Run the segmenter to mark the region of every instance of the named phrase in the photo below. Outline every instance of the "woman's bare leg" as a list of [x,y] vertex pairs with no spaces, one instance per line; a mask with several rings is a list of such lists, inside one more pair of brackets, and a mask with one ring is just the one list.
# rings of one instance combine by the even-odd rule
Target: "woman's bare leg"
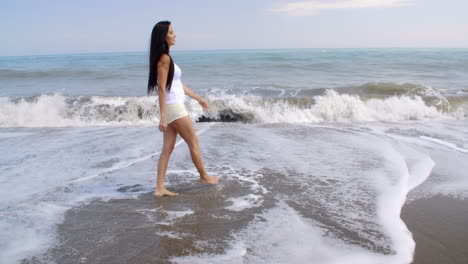
[[198,138],[195,132],[192,121],[188,115],[184,117],[179,119],[170,124],[174,126],[174,127],[178,134],[182,137],[189,147],[192,160],[198,171],[200,175],[200,182],[210,184],[217,184],[219,179],[220,178],[209,176],[204,167],[200,150]]
[[174,148],[177,136],[176,129],[169,124],[164,134],[163,149],[160,155],[158,163],[157,176],[157,185],[155,189],[154,196],[173,196],[178,194],[174,193],[167,190],[164,185],[165,176],[170,156]]

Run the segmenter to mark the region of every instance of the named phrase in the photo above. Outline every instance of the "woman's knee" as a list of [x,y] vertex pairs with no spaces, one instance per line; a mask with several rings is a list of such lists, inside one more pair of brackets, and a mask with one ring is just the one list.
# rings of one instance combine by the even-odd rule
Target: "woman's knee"
[[198,140],[196,139],[194,139],[189,142],[187,142],[188,145],[190,150],[193,151],[198,151],[200,150],[200,146]]
[[170,155],[173,151],[175,146],[174,145],[176,144],[172,144],[168,145],[164,145],[163,147],[162,154],[165,155]]

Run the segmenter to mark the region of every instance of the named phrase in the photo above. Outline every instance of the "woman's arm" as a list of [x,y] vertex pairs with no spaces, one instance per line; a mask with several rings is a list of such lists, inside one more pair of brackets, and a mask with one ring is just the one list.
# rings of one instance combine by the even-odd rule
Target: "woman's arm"
[[185,94],[190,97],[197,101],[204,109],[208,110],[209,108],[209,104],[201,97],[194,92],[187,86],[182,82],[182,83],[184,90]]
[[160,112],[160,117],[159,128],[163,133],[167,129],[166,106],[166,88],[167,78],[169,70],[170,58],[167,54],[163,54],[158,62],[158,92]]

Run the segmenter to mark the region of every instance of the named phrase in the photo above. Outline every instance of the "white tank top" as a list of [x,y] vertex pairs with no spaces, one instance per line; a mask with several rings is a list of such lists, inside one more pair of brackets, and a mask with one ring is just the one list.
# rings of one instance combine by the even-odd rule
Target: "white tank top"
[[172,83],[170,91],[166,93],[166,104],[169,104],[184,103],[185,99],[185,94],[181,80],[181,70],[174,62],[174,74]]

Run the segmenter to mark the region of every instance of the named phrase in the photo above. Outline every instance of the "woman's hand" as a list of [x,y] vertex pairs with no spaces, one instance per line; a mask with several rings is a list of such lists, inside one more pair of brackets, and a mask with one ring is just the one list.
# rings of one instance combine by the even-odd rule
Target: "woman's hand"
[[167,120],[165,118],[161,118],[159,124],[159,130],[164,133],[166,130],[168,125],[167,124]]
[[204,110],[208,110],[209,109],[209,105],[207,101],[206,101],[198,95],[195,93],[190,89],[182,82],[182,83],[184,90],[185,94],[191,98],[195,99],[201,105]]
[[198,102],[202,107],[203,109],[207,110],[209,109],[209,105],[208,102],[203,99],[199,99],[201,100],[198,100]]

